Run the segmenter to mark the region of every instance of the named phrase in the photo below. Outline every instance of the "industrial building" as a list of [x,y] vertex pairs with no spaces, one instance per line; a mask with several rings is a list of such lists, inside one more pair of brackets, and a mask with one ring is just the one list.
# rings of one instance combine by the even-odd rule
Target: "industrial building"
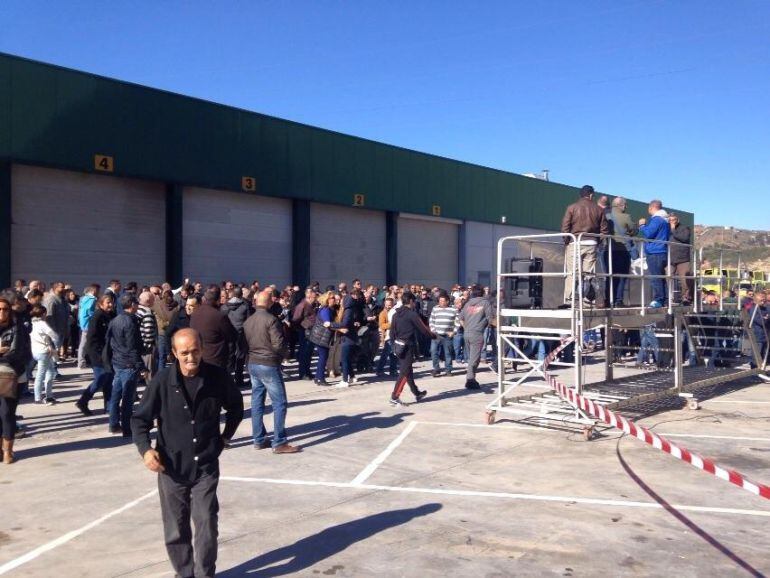
[[[76,286],[118,278],[142,283],[168,280],[176,284],[186,277],[209,283],[227,279],[282,284],[318,281],[323,285],[357,277],[372,283],[421,282],[446,286],[456,283],[490,283],[494,278],[496,240],[503,235],[558,231],[565,206],[577,199],[577,188],[414,151],[193,98],[0,53],[0,286],[7,286],[15,278],[70,281]],[[629,202],[629,211],[637,217],[646,214],[646,203]],[[693,214],[678,211],[684,223],[693,224]]]

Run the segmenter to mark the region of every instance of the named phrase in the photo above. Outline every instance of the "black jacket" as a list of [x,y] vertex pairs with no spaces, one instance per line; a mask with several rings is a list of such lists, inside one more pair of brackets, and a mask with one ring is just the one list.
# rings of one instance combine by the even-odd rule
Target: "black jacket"
[[110,364],[115,370],[130,368],[140,370],[146,368],[142,359],[143,346],[138,321],[133,314],[122,313],[109,323],[106,338],[109,342],[109,352]]
[[[242,397],[226,370],[201,361],[199,373],[203,380],[192,399],[189,398],[177,363],[162,370],[151,380],[144,393],[140,404],[134,413],[131,422],[133,440],[142,456],[151,446],[149,433],[157,419],[158,433],[156,447],[166,474],[178,481],[195,481],[201,474],[218,472],[218,458],[224,446],[223,439],[231,439],[243,417],[244,408]],[[220,433],[220,413],[223,408],[226,412],[225,430]]]
[[250,309],[248,303],[242,299],[231,299],[221,306],[221,311],[225,312],[234,328],[238,333],[242,333],[244,323],[250,315]]
[[426,326],[421,317],[415,310],[409,307],[403,306],[396,310],[393,317],[390,328],[390,335],[391,341],[397,339],[411,345],[417,334],[422,334],[426,336],[432,336],[430,329]]
[[103,350],[105,346],[108,327],[110,323],[115,317],[115,313],[108,313],[97,307],[89,322],[85,347],[86,349],[86,354],[92,367],[103,367],[102,356]]
[[7,364],[13,369],[17,376],[21,376],[26,370],[26,366],[31,358],[31,350],[29,334],[24,326],[16,319],[5,329],[0,329],[0,345],[10,347],[9,351],[0,355],[0,364]]
[[691,260],[690,251],[690,247],[684,244],[691,244],[690,232],[690,228],[679,223],[672,232],[671,239],[672,243],[670,247],[671,261],[672,264],[676,264],[688,262]]

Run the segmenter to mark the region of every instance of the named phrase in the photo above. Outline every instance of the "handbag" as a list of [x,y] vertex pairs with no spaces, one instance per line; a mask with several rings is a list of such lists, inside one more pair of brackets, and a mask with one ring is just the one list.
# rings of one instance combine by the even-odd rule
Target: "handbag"
[[308,340],[312,343],[318,346],[327,348],[330,347],[333,335],[333,331],[330,329],[324,326],[322,322],[316,322],[311,329],[309,333]]
[[18,378],[15,372],[8,366],[0,366],[0,397],[15,399],[18,397]]
[[398,358],[402,359],[405,357],[408,347],[408,343],[404,341],[397,339],[393,339],[393,354]]

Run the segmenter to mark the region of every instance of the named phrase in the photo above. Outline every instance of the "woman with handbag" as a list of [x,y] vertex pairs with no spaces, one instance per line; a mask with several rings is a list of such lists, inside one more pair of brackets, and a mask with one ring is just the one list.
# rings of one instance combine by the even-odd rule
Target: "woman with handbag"
[[25,342],[25,336],[21,333],[22,329],[16,322],[10,301],[4,297],[0,297],[0,428],[2,436],[3,463],[8,464],[13,463],[14,459],[13,447],[16,430],[16,410],[18,403],[18,378],[26,369],[27,360]]
[[[52,390],[53,381],[56,375],[56,369],[57,353],[55,345],[58,341],[59,337],[55,331],[50,327],[46,320],[47,310],[43,305],[35,305],[30,312],[32,320],[32,330],[30,335],[32,354],[37,364],[37,372],[34,384],[34,398],[36,404],[45,403],[49,405],[56,403]],[[43,399],[43,388],[46,393]]]
[[357,332],[360,326],[360,322],[356,320],[358,305],[361,294],[361,290],[355,289],[349,295],[343,298],[343,314],[341,322],[325,322],[324,326],[335,330],[342,334],[340,345],[342,380],[334,387],[345,388],[357,382],[355,372],[354,361],[359,342]]
[[331,325],[334,318],[335,313],[333,309],[336,303],[336,297],[333,292],[329,291],[320,296],[318,300],[320,307],[316,317],[316,320],[311,330],[309,340],[317,346],[318,357],[314,379],[315,384],[321,386],[329,385],[325,378],[325,370],[334,333],[327,324]]

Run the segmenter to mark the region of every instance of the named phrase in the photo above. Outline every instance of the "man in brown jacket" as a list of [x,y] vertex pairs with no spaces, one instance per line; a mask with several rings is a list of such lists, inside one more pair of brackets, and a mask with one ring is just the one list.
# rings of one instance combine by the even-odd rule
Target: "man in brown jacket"
[[[579,200],[568,206],[562,221],[561,233],[570,233],[576,236],[581,233],[602,234],[609,234],[609,229],[604,209],[593,202],[594,188],[589,185],[581,187]],[[565,236],[565,261],[566,277],[564,291],[564,302],[566,306],[571,304],[575,287],[574,272],[576,260],[579,256],[583,275],[589,275],[588,279],[593,289],[593,276],[596,270],[597,245],[603,241],[595,237],[586,236],[578,243],[572,243],[571,237]],[[590,288],[584,298],[592,302],[595,298]]]
[[[272,446],[273,452],[277,454],[290,454],[300,451],[298,447],[290,445],[286,436],[285,423],[287,408],[287,398],[285,386],[280,368],[282,362],[288,355],[288,347],[280,321],[267,310],[271,300],[272,289],[266,289],[258,294],[255,299],[256,311],[244,323],[244,333],[248,346],[248,369],[252,384],[251,413],[253,442],[256,450],[266,449]],[[270,396],[273,409],[274,429],[272,443],[268,438],[263,419],[265,408],[266,395]]]

